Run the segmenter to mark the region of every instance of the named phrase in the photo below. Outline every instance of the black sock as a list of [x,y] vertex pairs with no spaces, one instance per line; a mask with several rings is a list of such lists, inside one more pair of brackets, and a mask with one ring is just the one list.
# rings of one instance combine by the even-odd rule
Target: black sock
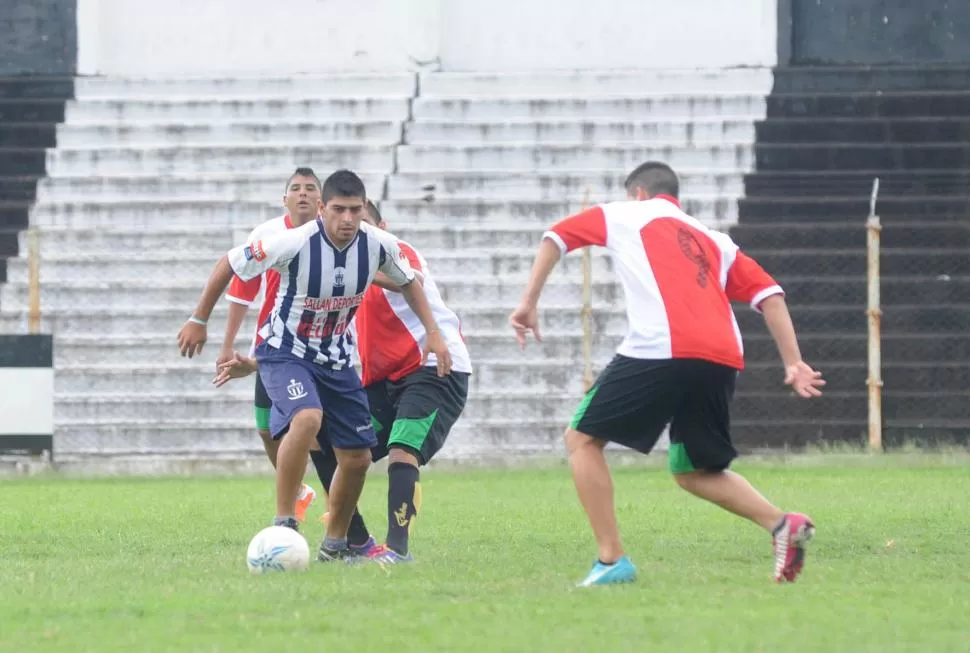
[[[322,450],[310,450],[310,456],[325,492],[329,495],[330,487],[337,468],[336,456],[332,450],[326,452]],[[369,532],[359,511],[355,510],[350,523],[347,536],[349,544],[353,546],[360,546],[367,542],[370,537]]]
[[411,524],[419,506],[420,500],[419,469],[413,465],[398,462],[390,464],[388,469],[389,477],[388,502],[388,530],[386,546],[398,553],[404,555],[408,554],[408,543]]

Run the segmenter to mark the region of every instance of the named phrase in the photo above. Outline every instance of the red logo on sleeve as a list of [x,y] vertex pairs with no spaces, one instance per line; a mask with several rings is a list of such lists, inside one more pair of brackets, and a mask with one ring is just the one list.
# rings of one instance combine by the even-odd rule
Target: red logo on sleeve
[[262,245],[262,241],[260,240],[252,244],[251,248],[254,259],[258,262],[262,262],[266,257],[266,255]]

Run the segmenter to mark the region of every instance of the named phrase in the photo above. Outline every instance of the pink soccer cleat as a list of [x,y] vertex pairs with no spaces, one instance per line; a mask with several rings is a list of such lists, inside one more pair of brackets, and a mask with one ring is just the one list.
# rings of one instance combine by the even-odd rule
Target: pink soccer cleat
[[798,513],[786,513],[778,527],[772,533],[775,565],[774,570],[774,579],[776,583],[795,582],[803,567],[805,556],[805,548],[815,533],[815,526],[808,516]]

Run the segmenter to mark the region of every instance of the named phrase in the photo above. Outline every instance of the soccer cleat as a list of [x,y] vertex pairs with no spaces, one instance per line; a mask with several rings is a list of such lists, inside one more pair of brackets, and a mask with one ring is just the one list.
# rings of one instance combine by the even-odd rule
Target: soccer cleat
[[377,545],[367,554],[367,558],[382,565],[387,564],[399,564],[413,561],[413,556],[410,552],[404,555],[400,554],[384,545]]
[[812,521],[805,515],[797,513],[787,513],[772,533],[775,565],[774,570],[774,579],[776,583],[794,582],[802,570],[804,563],[806,546],[815,534],[815,527]]
[[292,518],[274,518],[273,526],[281,526],[289,528],[298,532],[300,531],[299,524],[296,519]]
[[304,484],[302,487],[296,503],[295,517],[302,524],[305,520],[307,511],[317,495],[311,486]]
[[348,546],[362,556],[370,556],[371,552],[379,547],[374,537],[370,536],[366,542],[360,545],[351,544]]
[[588,587],[600,585],[605,585],[627,583],[634,581],[636,578],[636,568],[628,556],[623,556],[614,563],[609,565],[606,565],[598,561],[594,563],[593,567],[584,580],[577,585],[577,587]]
[[358,550],[350,547],[339,549],[332,549],[325,546],[325,542],[321,542],[318,552],[317,560],[321,562],[331,562],[343,560],[349,563],[364,557]]

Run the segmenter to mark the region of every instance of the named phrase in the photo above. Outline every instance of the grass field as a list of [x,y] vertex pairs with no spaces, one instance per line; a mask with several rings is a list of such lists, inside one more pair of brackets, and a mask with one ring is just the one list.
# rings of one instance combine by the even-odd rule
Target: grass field
[[[772,585],[769,539],[762,531],[678,491],[661,466],[621,468],[616,475],[621,529],[641,576],[636,584],[613,588],[574,589],[596,554],[565,467],[539,470],[427,471],[424,478],[424,511],[412,537],[416,563],[390,569],[313,564],[309,573],[252,577],[245,568],[245,547],[253,534],[268,523],[274,503],[270,478],[226,478],[135,480],[19,479],[0,481],[0,651],[381,651],[593,651],[759,652],[764,650],[970,652],[970,456],[817,457],[786,462],[743,462],[737,466],[778,504],[811,513],[819,529],[804,573],[797,585]],[[383,534],[385,479],[375,474],[365,489],[364,513],[373,531]],[[322,535],[319,501],[305,530],[313,549]]]

